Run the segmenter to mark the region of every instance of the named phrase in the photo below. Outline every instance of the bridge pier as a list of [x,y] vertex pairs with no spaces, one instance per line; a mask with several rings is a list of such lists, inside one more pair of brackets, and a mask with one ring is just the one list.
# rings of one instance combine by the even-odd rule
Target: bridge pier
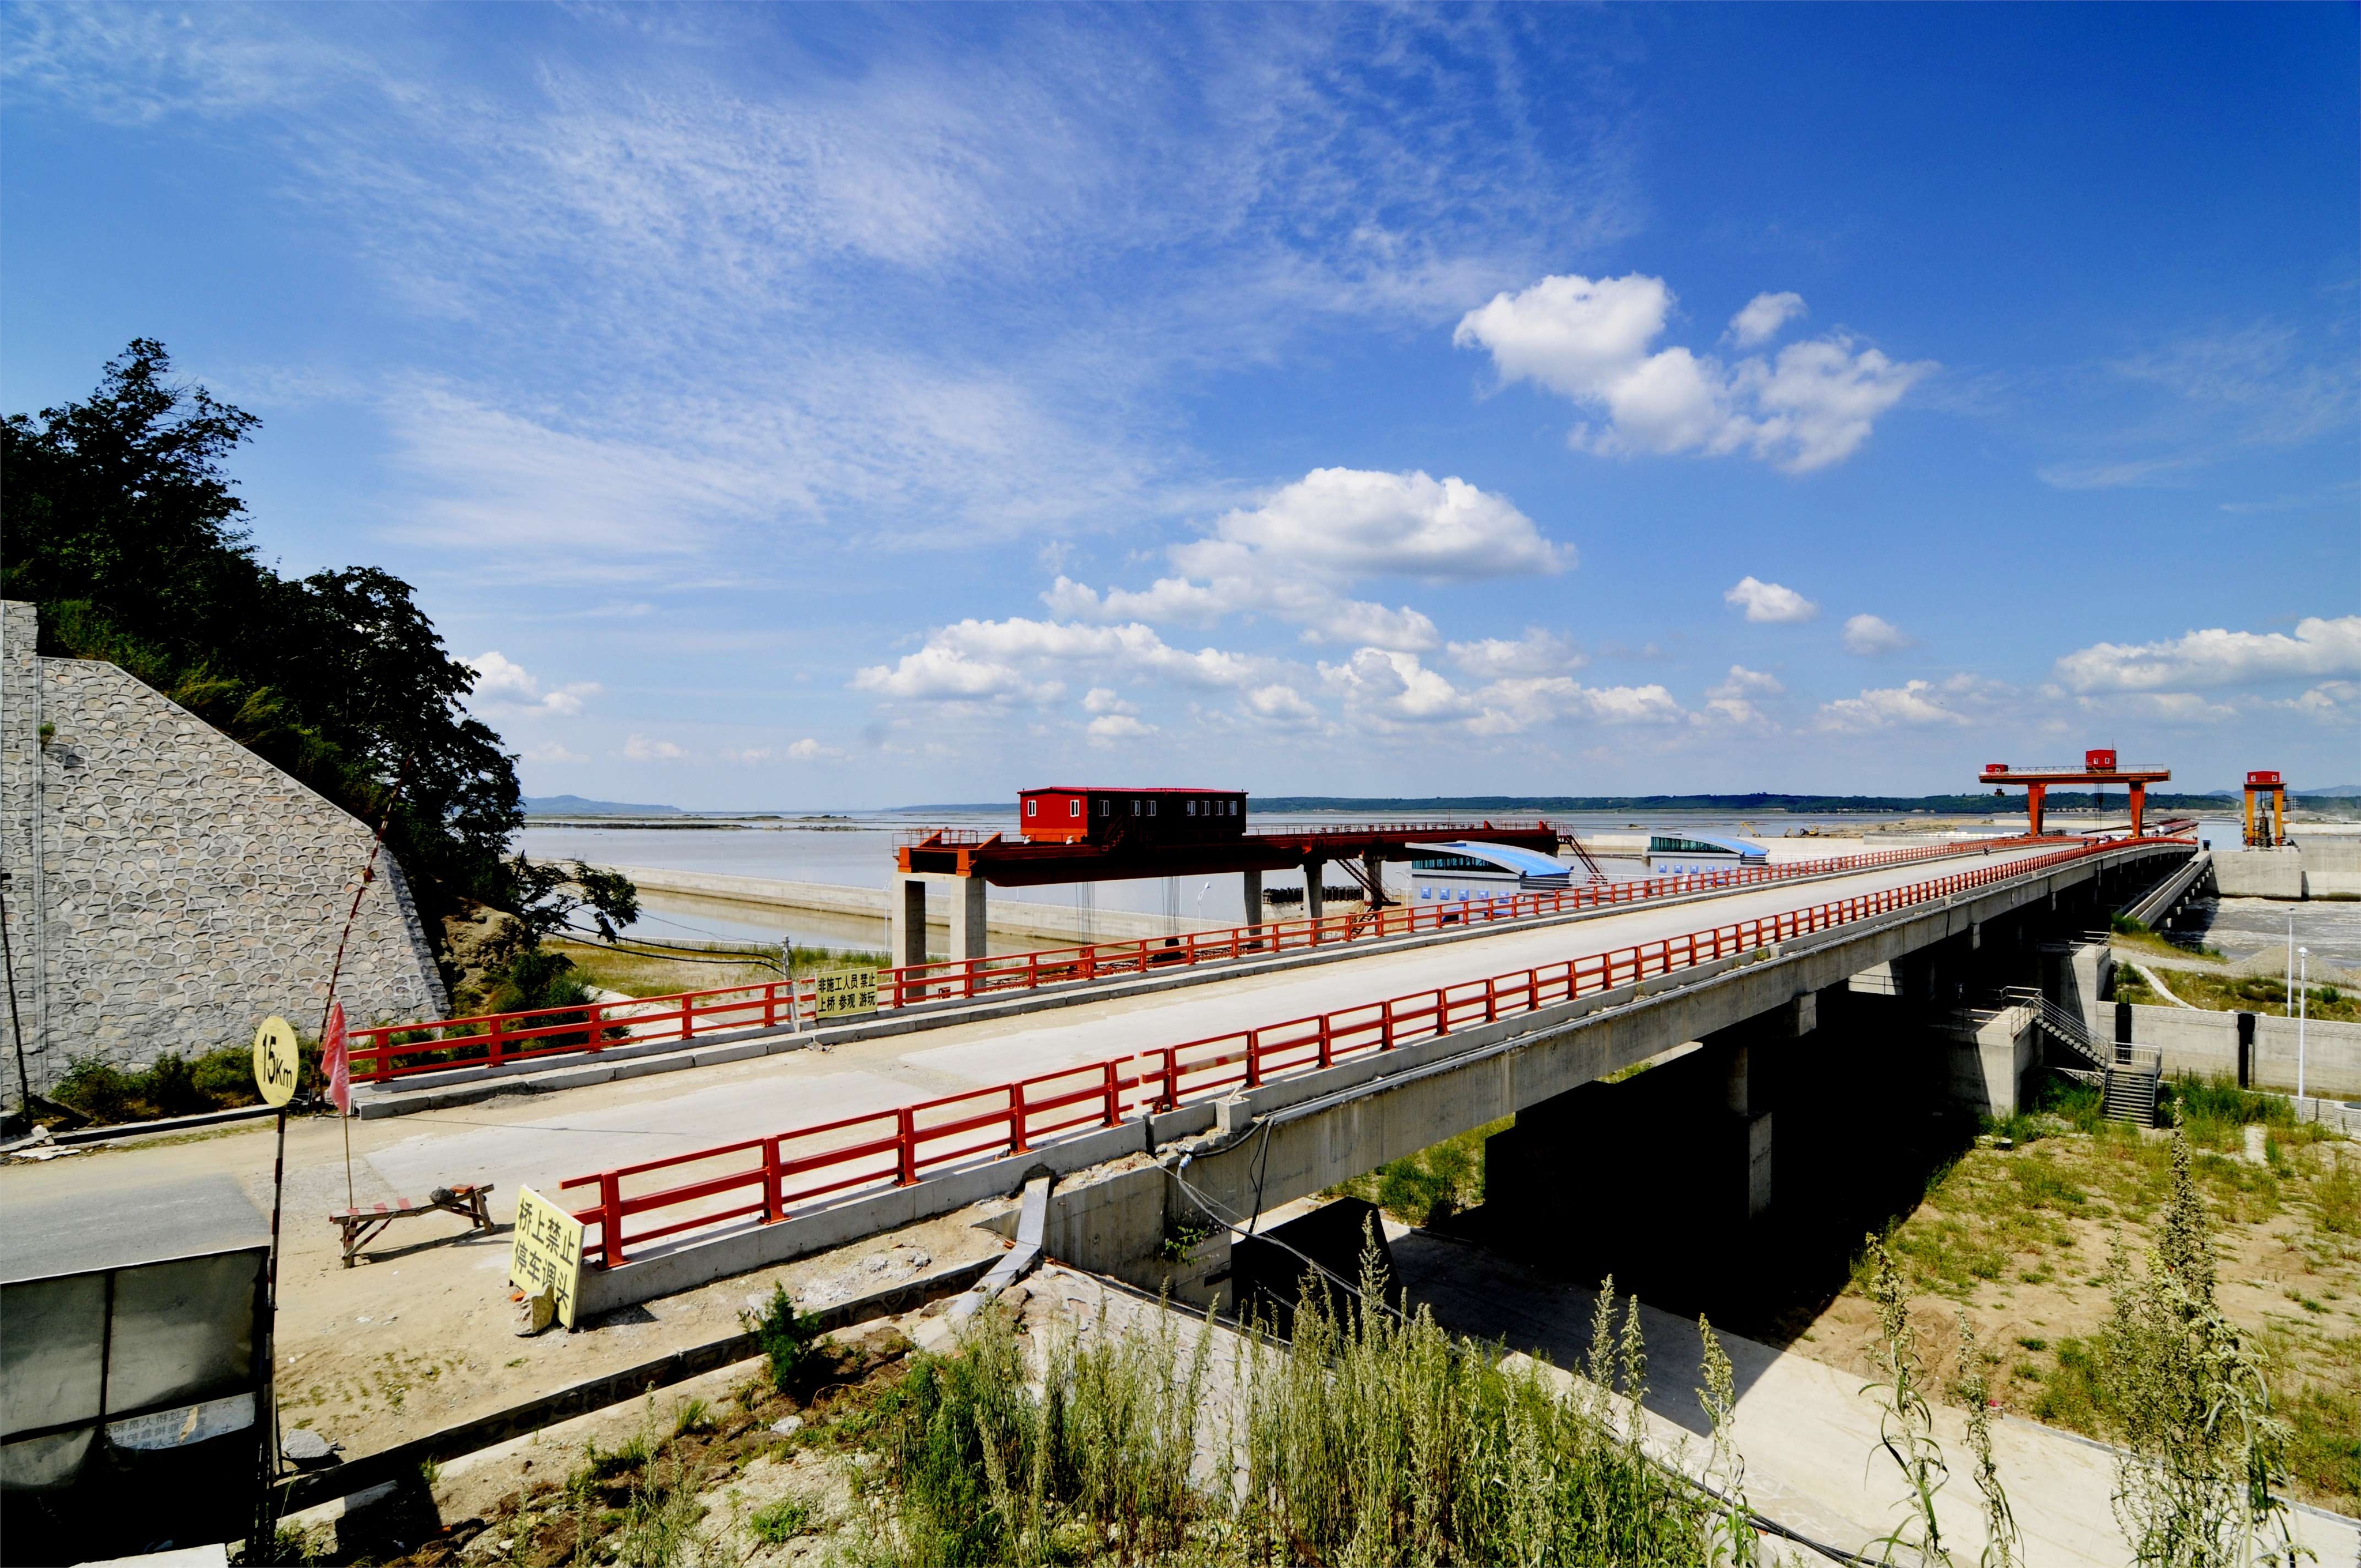
[[1242,873],[1242,889],[1245,909],[1245,924],[1251,927],[1259,927],[1264,922],[1263,875],[1261,870],[1250,870]]
[[1306,861],[1304,869],[1305,883],[1305,909],[1307,919],[1319,920],[1323,915],[1325,861],[1313,859]]
[[927,891],[929,885],[942,886],[950,893],[950,959],[980,959],[987,955],[986,884],[983,878],[937,872],[896,872],[888,879],[889,952],[893,964],[903,966],[927,963]]

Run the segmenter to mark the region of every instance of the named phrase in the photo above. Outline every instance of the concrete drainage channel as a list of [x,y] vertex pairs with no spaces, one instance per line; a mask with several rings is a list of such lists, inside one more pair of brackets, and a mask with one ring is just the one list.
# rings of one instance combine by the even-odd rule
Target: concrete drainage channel
[[[1720,889],[1369,942],[1348,942],[1263,960],[1220,961],[1115,981],[1075,981],[985,999],[961,999],[916,1004],[867,1023],[802,1032],[753,1028],[716,1033],[700,1043],[650,1041],[614,1045],[565,1058],[565,1066],[522,1062],[429,1072],[383,1084],[355,1084],[354,1110],[361,1119],[377,1119],[477,1103],[499,1095],[553,1092],[631,1078],[724,1064],[788,1051],[884,1038],[968,1023],[1275,973],[1309,966],[1394,954],[1435,946],[1714,900],[1763,890],[1763,886],[1798,887],[1863,873],[1858,869],[1796,877],[1778,883]],[[1935,866],[1959,857],[1945,856],[1916,863]]]

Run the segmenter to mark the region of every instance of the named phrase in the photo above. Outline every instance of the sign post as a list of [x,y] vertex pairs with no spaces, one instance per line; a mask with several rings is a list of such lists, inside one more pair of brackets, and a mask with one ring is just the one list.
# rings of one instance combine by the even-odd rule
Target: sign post
[[575,1327],[586,1227],[572,1215],[528,1187],[520,1190],[510,1266],[510,1281],[530,1297],[546,1293],[553,1299],[555,1319],[570,1331]]
[[259,1362],[263,1375],[258,1396],[258,1426],[263,1445],[259,1459],[261,1483],[248,1558],[269,1551],[278,1520],[273,1489],[277,1479],[278,1444],[274,1369],[276,1295],[282,1201],[287,1111],[300,1078],[301,1061],[296,1032],[283,1017],[272,1015],[258,1027],[252,1047],[252,1064],[258,1090],[266,1102],[277,1109],[270,1244],[266,1265],[265,1297]]
[[816,997],[815,1024],[870,1014],[877,1012],[878,970],[874,968],[822,971],[815,977]]

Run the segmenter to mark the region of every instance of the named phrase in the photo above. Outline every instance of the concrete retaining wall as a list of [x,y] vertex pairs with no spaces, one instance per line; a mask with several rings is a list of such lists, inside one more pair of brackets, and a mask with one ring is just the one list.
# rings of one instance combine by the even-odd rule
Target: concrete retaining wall
[[[52,1089],[73,1058],[94,1055],[123,1066],[247,1042],[263,1016],[280,1013],[307,1032],[318,1028],[328,975],[373,830],[115,666],[102,662],[35,657],[35,607],[10,601],[0,614],[0,861],[13,874],[6,903],[29,1077],[37,1092]],[[337,992],[355,1023],[441,1014],[448,1006],[427,938],[392,858],[383,855],[355,923]]]
[[2214,862],[2215,885],[2221,895],[2301,899],[2306,896],[2306,866],[2303,853],[2296,848],[2268,850],[2249,850],[2218,855]]
[[2291,835],[2302,861],[2307,896],[2339,895],[2361,895],[2361,834],[2296,833]]
[[[2165,1072],[2235,1077],[2238,1069],[2239,1018],[2251,1015],[2255,1031],[2249,1085],[2256,1088],[2292,1092],[2297,1081],[2297,1023],[2285,1017],[2135,1004],[2131,1035],[2135,1043],[2161,1047]],[[2339,1098],[2361,1098],[2361,1024],[2306,1021],[2303,1031],[2304,1086],[2309,1094]],[[2112,1037],[2113,1022],[2108,1018],[2100,1038]]]

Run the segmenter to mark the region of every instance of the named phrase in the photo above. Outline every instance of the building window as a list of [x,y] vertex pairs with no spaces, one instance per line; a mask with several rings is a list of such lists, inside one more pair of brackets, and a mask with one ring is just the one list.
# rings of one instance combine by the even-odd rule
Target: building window
[[1080,818],[1083,813],[1082,802],[1079,799],[1073,799],[1069,802],[1069,813],[1070,818]]
[[1029,817],[1038,816],[1038,801],[1028,799],[1026,803],[1026,815]]
[[1187,814],[1193,817],[1197,814],[1197,803],[1193,799],[1187,804]]

